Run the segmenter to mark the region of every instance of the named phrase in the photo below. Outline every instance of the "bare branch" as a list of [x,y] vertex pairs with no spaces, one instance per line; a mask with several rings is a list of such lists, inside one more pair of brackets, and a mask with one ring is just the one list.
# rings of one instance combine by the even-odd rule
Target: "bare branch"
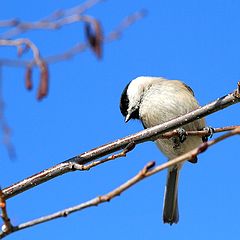
[[[70,163],[72,164],[72,169],[74,170],[87,171],[94,167],[109,161],[117,159],[117,158],[126,157],[126,154],[134,149],[136,145],[134,142],[131,142],[119,153],[111,155],[106,158],[91,162],[92,163],[86,164],[79,164],[74,162]],[[186,131],[186,135],[189,136],[206,136],[209,134],[208,130],[200,130],[198,131]],[[218,128],[212,128],[214,133],[226,132],[227,131],[233,130],[240,127],[239,125],[234,125],[236,126],[229,126]],[[173,131],[168,132],[161,135],[160,138],[170,138],[179,134],[177,130],[173,130]]]
[[[40,80],[37,97],[40,100],[48,94],[48,83],[49,77],[48,64],[66,60],[71,58],[90,47],[98,58],[102,58],[103,44],[105,40],[100,22],[92,16],[82,14],[87,10],[103,0],[87,0],[86,2],[78,6],[64,10],[58,10],[46,17],[38,21],[32,22],[25,22],[15,19],[0,21],[0,27],[10,27],[10,29],[0,35],[0,46],[13,46],[17,47],[18,58],[29,48],[32,50],[34,56],[33,60],[28,61],[20,59],[16,60],[6,59],[0,59],[0,66],[25,67],[25,85],[27,90],[32,90],[32,73],[33,67],[37,66],[40,71]],[[35,44],[28,39],[21,39],[11,40],[10,38],[19,34],[35,29],[49,29],[54,30],[62,28],[62,27],[77,22],[85,22],[85,30],[87,42],[80,43],[61,53],[44,58],[40,57],[39,50]],[[139,12],[129,16],[120,25],[117,31],[120,36],[123,30],[144,16]],[[109,37],[107,41],[116,40],[116,36],[113,38]]]
[[2,190],[0,187],[0,207],[2,212],[1,217],[3,221],[4,225],[2,227],[2,232],[6,233],[10,233],[11,232],[13,227],[11,223],[10,218],[8,216],[6,206],[6,202],[3,195]]
[[88,201],[72,207],[62,210],[52,214],[35,219],[25,223],[20,224],[17,226],[13,227],[11,232],[5,233],[7,232],[0,232],[0,239],[7,235],[11,233],[43,223],[49,221],[62,217],[66,217],[70,214],[93,206],[96,206],[102,203],[107,202],[114,198],[118,196],[131,187],[146,178],[177,164],[193,158],[208,149],[208,147],[212,146],[217,143],[237,134],[240,134],[240,126],[231,131],[215,139],[208,142],[203,143],[198,147],[178,157],[163,164],[159,165],[155,167],[155,162],[150,162],[137,174],[133,177],[118,187],[104,195],[96,197]]
[[[27,39],[22,39],[10,40],[0,39],[0,46],[16,46],[18,51],[18,56],[20,56],[29,48],[33,51],[34,59],[30,61],[22,60],[0,59],[0,65],[4,66],[21,67],[25,67],[25,83],[26,89],[31,90],[32,88],[32,73],[33,67],[37,66],[40,71],[40,80],[37,97],[40,100],[48,94],[48,85],[49,77],[48,64],[54,63],[72,58],[90,47],[99,59],[102,57],[102,47],[104,42],[109,42],[117,39],[125,29],[137,21],[144,16],[143,11],[137,12],[127,17],[115,30],[105,37],[103,35],[100,22],[91,16],[83,15],[78,15],[87,9],[100,1],[101,0],[89,0],[84,4],[75,8],[70,9],[63,12],[59,10],[45,19],[31,25],[20,23],[15,20],[18,25],[17,26],[16,31],[23,31],[28,30],[37,26],[50,27],[57,29],[61,26],[78,21],[83,21],[86,25],[86,32],[87,42],[79,43],[73,47],[61,53],[43,58],[40,55],[39,50],[34,43]],[[61,17],[68,15],[67,17],[59,19]],[[53,20],[59,22],[52,23]],[[70,15],[74,13],[76,15]],[[5,24],[8,24],[5,20]]]
[[[144,17],[146,15],[146,11],[142,10],[134,13],[125,19],[111,32],[107,35],[106,36],[102,36],[103,40],[102,38],[103,43],[108,43],[117,40],[123,33],[126,29],[137,21]],[[73,57],[82,52],[86,50],[90,45],[87,43],[82,42],[84,43],[79,43],[69,49],[68,50],[61,53],[48,56],[44,58],[44,61],[49,64],[55,63],[73,58]],[[27,67],[30,63],[29,61],[19,60],[4,59],[0,59],[0,64],[8,66],[17,67]],[[101,38],[101,33],[100,31],[97,35],[100,40]],[[96,25],[93,20],[88,20],[94,25]],[[98,48],[97,52],[100,57],[101,53]]]
[[16,19],[7,19],[9,20],[4,20],[0,21],[0,27],[14,27],[15,26],[20,22]]
[[126,157],[126,154],[131,151],[135,148],[135,144],[136,143],[132,142],[128,144],[120,153],[114,154],[106,158],[96,161],[94,161],[89,164],[85,165],[81,165],[76,163],[72,163],[72,168],[74,168],[74,170],[81,170],[81,171],[85,170],[89,170],[94,167],[109,161],[114,160],[121,157]]
[[[189,136],[206,136],[210,133],[209,132],[208,130],[201,130],[197,131],[186,131],[186,135]],[[231,126],[216,128],[212,128],[213,132],[214,133],[218,133],[232,130],[240,126],[236,125],[235,126]],[[173,130],[173,131],[168,132],[161,135],[160,138],[170,138],[174,136],[177,136],[179,134],[177,130]]]
[[0,46],[13,46],[18,48],[16,49],[22,49],[22,46],[26,47],[32,50],[33,55],[33,59],[30,63],[29,62],[27,67],[30,68],[34,65],[36,64],[38,66],[40,73],[40,81],[38,93],[38,98],[39,100],[46,96],[48,91],[48,67],[45,61],[41,57],[39,50],[35,44],[28,39],[23,38],[21,39],[12,40],[0,39]]
[[[142,10],[134,13],[125,19],[112,31],[107,35],[103,37],[103,43],[108,43],[117,40],[123,33],[126,29],[145,16],[145,11]],[[87,43],[80,43],[65,51],[62,53],[46,57],[45,60],[48,63],[57,63],[57,62],[70,59],[81,52],[85,51],[89,46]]]
[[105,38],[105,42],[110,42],[114,40],[119,39],[124,31],[131,25],[137,21],[138,21],[146,16],[147,12],[145,9],[140,10],[128,16],[116,27],[114,31],[113,31]]
[[72,24],[77,22],[84,21],[82,15],[84,12],[98,3],[104,1],[102,0],[89,0],[87,1],[81,5],[69,9],[63,10],[58,10],[48,16],[43,18],[43,19],[33,22],[24,22],[20,20],[15,19],[0,21],[0,27],[15,27],[12,29],[8,30],[2,34],[1,33],[0,38],[4,39],[8,39],[20,34],[33,30],[39,29],[50,30],[54,30],[59,29],[66,25]]
[[104,1],[106,0],[88,0],[86,1],[82,4],[79,6],[74,7],[67,10],[65,10],[65,15],[70,15],[74,13],[77,14],[82,14],[86,11],[94,6],[99,3]]
[[200,146],[178,157],[163,164],[158,166],[147,173],[146,174],[147,177],[152,175],[158,172],[177,164],[185,161],[188,160],[194,159],[195,157],[201,153],[202,153],[208,149],[209,147],[214,145],[221,141],[222,141],[230,137],[235,135],[240,134],[240,127],[237,127],[229,132],[217,138],[207,142],[202,143]]
[[16,183],[9,187],[3,189],[3,193],[6,199],[14,196],[49,180],[66,173],[74,170],[72,163],[76,163],[82,165],[90,162],[94,160],[112,153],[122,149],[128,145],[129,143],[134,142],[136,145],[148,141],[152,141],[156,139],[164,133],[165,133],[190,122],[208,115],[221,110],[231,105],[238,103],[240,99],[234,92],[220,98],[212,102],[189,113],[172,120],[160,125],[150,128],[144,130],[107,144],[101,146],[78,155],[52,167]]

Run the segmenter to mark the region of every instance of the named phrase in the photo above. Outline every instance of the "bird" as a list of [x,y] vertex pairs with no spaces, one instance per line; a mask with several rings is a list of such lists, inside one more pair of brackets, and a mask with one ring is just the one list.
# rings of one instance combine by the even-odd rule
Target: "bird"
[[[200,107],[198,102],[195,97],[192,89],[188,85],[181,81],[177,80],[169,80],[162,77],[140,76],[129,82],[122,92],[120,100],[120,111],[125,118],[125,122],[127,122],[131,119],[139,119],[145,129],[158,125],[176,118],[192,111]],[[199,146],[206,138],[198,136],[190,136],[186,137],[186,131],[201,130],[206,127],[205,119],[202,118],[186,124],[179,128],[177,128],[178,135],[168,139],[158,138],[155,142],[160,151],[170,160],[179,156]],[[163,203],[163,222],[171,225],[179,222],[178,195],[178,185],[179,173],[182,167],[182,163],[168,168],[167,178]],[[197,156],[193,159],[188,160],[192,163],[197,163]]]

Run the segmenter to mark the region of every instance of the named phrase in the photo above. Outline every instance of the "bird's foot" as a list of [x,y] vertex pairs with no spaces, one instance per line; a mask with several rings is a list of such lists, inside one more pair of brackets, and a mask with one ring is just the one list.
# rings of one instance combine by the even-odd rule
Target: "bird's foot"
[[182,143],[186,140],[187,136],[186,131],[185,129],[180,127],[181,128],[179,128],[176,130],[178,134],[178,136],[180,143]]
[[210,137],[211,139],[214,133],[214,128],[213,128],[209,126],[208,127],[204,127],[202,130],[208,131],[208,134],[204,136],[202,136],[202,140],[203,142],[207,142]]
[[179,129],[176,129],[178,135],[172,138],[173,140],[173,147],[174,149],[178,149],[180,148],[180,144],[184,142],[185,141],[187,137],[186,137],[187,135],[185,129],[181,128],[177,128]]

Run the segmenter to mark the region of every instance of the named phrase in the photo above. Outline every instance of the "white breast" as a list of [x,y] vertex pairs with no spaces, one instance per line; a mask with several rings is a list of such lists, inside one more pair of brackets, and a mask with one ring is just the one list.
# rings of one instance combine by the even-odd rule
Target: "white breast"
[[[140,106],[139,112],[140,118],[144,126],[148,128],[165,122],[187,113],[198,108],[199,106],[196,100],[190,91],[179,81],[169,81],[164,81],[158,83],[160,84],[153,84],[145,93]],[[177,148],[174,146],[175,138],[167,139],[160,139],[155,142],[160,149],[167,157],[171,159],[184,153],[191,150],[199,145],[203,140],[199,137],[191,137],[189,136],[185,142],[180,144],[181,145]],[[185,125],[182,127],[186,130],[197,130],[202,129],[205,125],[204,119],[200,119]]]

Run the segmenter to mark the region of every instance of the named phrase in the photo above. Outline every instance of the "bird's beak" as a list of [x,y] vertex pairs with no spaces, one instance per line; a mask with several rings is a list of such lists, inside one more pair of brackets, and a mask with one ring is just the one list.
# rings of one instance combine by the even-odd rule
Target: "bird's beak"
[[126,123],[131,119],[130,114],[127,114],[126,118],[125,116],[125,123]]

